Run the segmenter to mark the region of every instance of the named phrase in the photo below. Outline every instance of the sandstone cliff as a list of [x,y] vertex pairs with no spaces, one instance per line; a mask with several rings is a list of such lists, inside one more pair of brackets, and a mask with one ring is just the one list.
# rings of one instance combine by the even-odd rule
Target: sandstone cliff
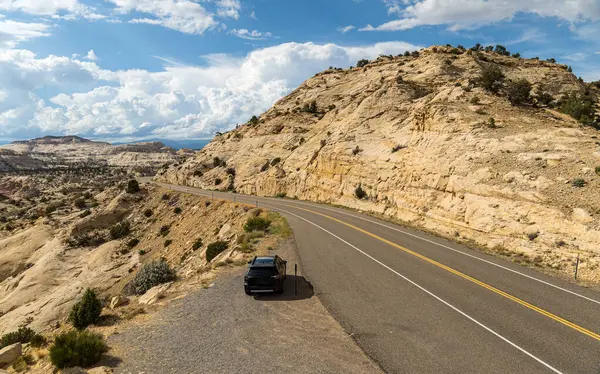
[[[514,254],[535,264],[571,274],[577,252],[583,257],[579,276],[590,281],[600,281],[600,167],[600,150],[597,130],[543,104],[574,92],[582,94],[591,89],[567,70],[567,66],[533,59],[520,59],[486,52],[458,51],[445,47],[432,47],[421,51],[419,56],[382,57],[361,68],[328,70],[313,77],[258,118],[228,133],[217,136],[208,146],[181,165],[160,171],[157,180],[205,188],[234,189],[241,193],[265,195],[285,194],[289,197],[338,204],[391,217],[449,237],[472,241],[493,251]],[[505,83],[524,79],[532,84],[532,100],[526,105],[512,105],[503,89],[496,94],[482,87],[480,80],[483,70],[498,67],[505,76]],[[355,195],[359,186],[367,194],[360,199]]]

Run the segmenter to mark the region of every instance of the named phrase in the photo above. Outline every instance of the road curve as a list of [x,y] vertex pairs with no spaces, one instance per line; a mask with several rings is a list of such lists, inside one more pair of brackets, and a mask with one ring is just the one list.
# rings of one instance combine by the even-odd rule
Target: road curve
[[366,352],[388,373],[600,373],[600,294],[596,292],[476,251],[437,237],[399,226],[352,211],[309,202],[207,191],[189,187],[156,183],[173,190],[260,206],[277,211],[287,218],[293,230],[305,272],[325,306]]

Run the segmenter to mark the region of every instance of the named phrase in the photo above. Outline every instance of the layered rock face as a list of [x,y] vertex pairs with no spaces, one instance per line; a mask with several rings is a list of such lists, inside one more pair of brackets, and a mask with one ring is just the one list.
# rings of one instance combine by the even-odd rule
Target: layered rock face
[[182,159],[182,155],[178,154],[175,150],[158,142],[128,144],[114,146],[108,143],[92,141],[74,136],[66,136],[64,137],[47,137],[25,141],[20,141],[0,147],[0,172],[41,171],[61,169],[93,168],[102,167],[114,167],[125,168],[135,171],[152,174],[160,167],[168,163],[173,163]]
[[[452,54],[449,47],[432,47],[421,51],[419,57],[382,57],[362,68],[328,70],[308,80],[256,120],[215,138],[208,146],[181,165],[159,172],[157,180],[205,188],[234,189],[241,193],[264,195],[284,194],[299,199],[338,204],[391,217],[454,239],[465,240],[531,264],[550,268],[572,275],[576,255],[581,254],[580,278],[600,282],[600,177],[595,169],[600,163],[600,133],[592,127],[585,127],[570,117],[542,105],[512,106],[502,89],[497,95],[486,90],[477,82],[483,70],[495,65],[504,73],[506,82],[525,79],[533,85],[532,96],[548,93],[556,100],[571,92],[584,93],[588,88],[562,65],[536,60],[519,59],[485,52]],[[366,195],[359,199],[356,193],[359,185]]]

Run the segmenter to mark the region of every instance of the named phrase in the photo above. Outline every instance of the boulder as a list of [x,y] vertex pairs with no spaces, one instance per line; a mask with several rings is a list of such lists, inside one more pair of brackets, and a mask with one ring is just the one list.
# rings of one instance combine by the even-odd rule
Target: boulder
[[9,364],[13,362],[17,359],[22,355],[22,347],[21,343],[15,343],[4,348],[0,350],[0,364]]
[[172,281],[152,288],[139,298],[138,302],[141,304],[150,305],[154,304],[163,297],[165,292],[171,287]]
[[117,295],[112,298],[110,303],[109,308],[112,310],[121,306],[125,305],[129,303],[129,299],[126,297],[121,295]]

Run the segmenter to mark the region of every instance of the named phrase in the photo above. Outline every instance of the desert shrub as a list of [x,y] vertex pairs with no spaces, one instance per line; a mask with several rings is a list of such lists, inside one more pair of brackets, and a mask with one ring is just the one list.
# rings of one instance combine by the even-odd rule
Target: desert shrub
[[563,240],[557,240],[556,243],[555,243],[557,247],[562,247],[566,245],[566,242]]
[[531,233],[527,234],[527,236],[530,241],[534,241],[539,235],[539,233],[535,232],[533,233]]
[[170,231],[170,227],[166,225],[165,225],[161,227],[159,231],[159,234],[164,237],[168,235]]
[[271,223],[270,221],[264,218],[260,217],[253,217],[249,218],[244,226],[244,230],[247,232],[258,231],[264,231],[268,228]]
[[521,57],[520,53],[515,53],[511,56],[514,58],[519,58]]
[[546,92],[539,92],[536,97],[536,100],[539,104],[551,107],[554,100],[554,97],[550,94]]
[[501,86],[504,79],[504,75],[500,69],[496,66],[492,65],[483,69],[481,74],[478,80],[482,87],[487,90],[493,92],[497,92]]
[[270,162],[268,161],[264,164],[263,164],[260,170],[262,171],[260,172],[263,172],[267,170],[268,170],[269,166],[270,166]]
[[140,189],[138,181],[134,179],[128,181],[126,192],[128,193],[133,194],[140,192]]
[[56,367],[61,369],[69,367],[88,367],[98,362],[103,354],[108,351],[108,347],[104,341],[103,337],[99,334],[93,333],[86,331],[81,332],[75,331],[70,331],[57,336],[54,343],[51,347],[49,352],[51,361]]
[[108,240],[102,232],[93,231],[85,233],[74,235],[68,238],[68,244],[72,247],[77,247],[96,246],[100,245],[106,242]]
[[288,195],[284,192],[280,192],[282,193],[277,193],[275,196],[275,197],[280,198],[284,198]]
[[114,225],[110,230],[110,237],[114,240],[116,240],[122,238],[126,236],[130,233],[131,227],[129,221],[122,221]]
[[219,167],[221,164],[222,160],[218,157],[214,157],[213,160],[213,166],[215,167]]
[[357,186],[355,190],[355,196],[359,199],[363,199],[367,195],[365,191],[363,190],[361,186]]
[[595,169],[595,173],[598,175],[600,175],[600,166],[596,166]]
[[33,337],[37,335],[33,330],[28,327],[20,327],[18,330],[4,335],[0,339],[0,349],[13,344],[20,343],[24,344],[30,342]]
[[270,164],[272,166],[274,166],[280,163],[281,162],[281,158],[279,157],[277,157],[273,159]]
[[559,110],[563,113],[567,114],[581,122],[591,122],[594,116],[595,112],[595,104],[594,100],[591,96],[579,95],[576,93],[566,95],[560,102],[559,105]]
[[193,172],[193,176],[195,177],[199,177],[203,176],[203,172],[200,170],[196,170]]
[[234,168],[227,168],[226,172],[228,175],[235,176],[236,174],[236,172]]
[[139,244],[139,239],[135,238],[134,238],[130,240],[129,240],[127,244],[128,249],[129,248],[133,248]]
[[138,252],[139,255],[142,256],[146,254],[146,251],[144,249],[140,249]]
[[360,146],[357,146],[353,149],[352,154],[355,156],[362,151],[359,147]]
[[393,147],[391,152],[394,153],[395,153],[400,150],[406,148],[406,146],[402,145],[397,145]]
[[490,128],[497,128],[497,126],[494,118],[490,117],[488,121],[487,126]]
[[144,265],[137,273],[133,281],[133,289],[136,294],[140,295],[145,293],[150,289],[161,284],[173,281],[176,279],[176,274],[174,270],[170,268],[164,259],[161,259]]
[[552,63],[556,63],[556,59],[552,58],[550,58],[546,60],[547,62]]
[[46,215],[50,215],[57,210],[56,206],[52,205],[50,205],[45,208],[45,213]]
[[572,183],[573,187],[581,188],[585,186],[586,184],[585,180],[581,178],[576,178],[572,180]]
[[165,248],[169,247],[172,243],[173,241],[169,239],[164,242],[164,246]]
[[418,58],[420,55],[419,51],[412,51],[411,54],[412,57]]
[[510,56],[510,53],[504,46],[500,45],[496,45],[494,52],[501,55],[506,56]]
[[249,121],[249,123],[253,125],[257,125],[259,122],[259,120],[257,116],[255,115],[253,115]]
[[194,251],[200,249],[202,247],[203,243],[202,239],[200,238],[198,238],[194,243],[192,246],[192,248]]
[[452,48],[454,49],[451,49],[449,53],[457,55],[460,54],[462,54],[462,51],[457,48]]
[[39,334],[36,334],[32,336],[29,342],[31,346],[35,348],[39,348],[45,346],[47,343],[47,341],[45,337]]
[[99,320],[102,308],[101,303],[94,291],[88,288],[85,292],[82,299],[74,305],[69,316],[69,320],[72,322],[74,327],[79,330],[84,329],[90,325],[94,324]]
[[220,185],[222,183],[222,179],[220,178],[216,178],[215,181],[215,185]]
[[150,217],[153,215],[153,211],[150,209],[146,209],[144,212],[144,216],[149,218]]
[[80,218],[84,218],[90,215],[91,215],[91,211],[87,209],[83,211],[79,214],[79,215]]
[[206,262],[210,262],[221,253],[225,251],[228,247],[228,243],[224,241],[218,241],[208,245],[206,252]]
[[170,197],[169,195],[165,193],[165,194],[162,195],[162,199],[163,201],[167,201],[171,198]]
[[475,104],[476,105],[480,103],[480,98],[476,96],[472,97],[474,98],[471,98],[470,102],[471,104]]
[[176,207],[175,209],[174,207],[174,213],[176,214],[180,214],[182,213],[182,209],[180,207]]
[[86,206],[86,201],[82,198],[78,198],[80,199],[75,200],[74,205],[76,208],[81,209],[85,209],[87,205]]
[[362,68],[368,64],[370,60],[362,59],[357,62],[357,66],[358,68]]
[[509,101],[514,105],[518,105],[526,103],[530,101],[530,95],[532,86],[526,79],[521,79],[516,81],[509,83],[506,88],[507,96]]

